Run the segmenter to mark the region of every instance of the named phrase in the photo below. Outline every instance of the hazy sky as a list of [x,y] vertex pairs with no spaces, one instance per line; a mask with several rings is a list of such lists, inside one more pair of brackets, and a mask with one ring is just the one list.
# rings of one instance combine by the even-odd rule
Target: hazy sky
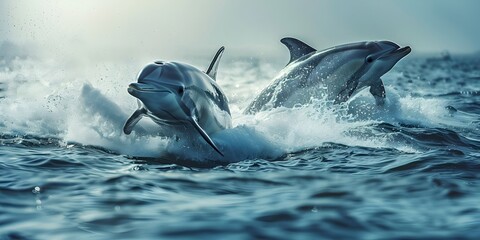
[[343,43],[356,41],[386,39],[405,45],[411,45],[416,52],[439,52],[443,50],[449,50],[453,52],[470,52],[480,50],[480,0],[401,0],[396,1],[378,0],[331,0],[243,0],[239,1],[217,0],[150,0],[137,1],[103,0],[60,1],[0,0],[0,40],[8,40],[18,44],[34,45],[46,51],[55,52],[76,51],[80,54],[93,54],[113,56],[134,56],[138,54],[145,56],[160,56],[169,58],[180,55],[189,55],[212,54],[220,45],[225,45],[230,55],[247,55],[258,57],[270,55],[281,56],[286,55],[286,51],[278,41],[285,36],[297,37],[320,49]]

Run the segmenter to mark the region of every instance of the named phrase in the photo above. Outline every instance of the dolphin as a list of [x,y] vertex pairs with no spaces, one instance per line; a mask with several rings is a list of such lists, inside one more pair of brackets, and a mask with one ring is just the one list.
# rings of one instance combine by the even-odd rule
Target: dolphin
[[223,154],[209,136],[223,129],[232,128],[231,117],[227,98],[216,82],[217,69],[225,47],[221,47],[217,52],[207,70],[204,72],[191,65],[179,62],[169,61],[156,61],[144,67],[138,75],[136,83],[131,83],[128,87],[128,93],[138,99],[139,108],[128,119],[123,128],[123,132],[128,135],[141,118],[146,116],[151,118],[154,122],[163,127],[163,134],[168,136],[191,135],[197,133],[216,151],[223,156]]
[[313,99],[324,99],[332,101],[336,104],[344,102],[365,88],[370,87],[370,92],[375,98],[377,105],[383,105],[386,97],[384,85],[381,77],[392,68],[401,59],[411,52],[410,46],[402,47],[390,41],[374,41],[345,44],[319,51],[297,39],[288,37],[280,40],[290,50],[290,61],[272,81],[247,107],[244,112],[250,114],[282,106],[289,107],[307,104]]

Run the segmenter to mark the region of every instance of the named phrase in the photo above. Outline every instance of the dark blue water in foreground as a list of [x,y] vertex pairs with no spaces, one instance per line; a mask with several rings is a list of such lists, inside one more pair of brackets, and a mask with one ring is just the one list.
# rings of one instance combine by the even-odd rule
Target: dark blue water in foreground
[[[302,239],[480,239],[480,59],[475,57],[445,58],[410,58],[395,67],[385,81],[391,91],[399,93],[400,106],[412,106],[410,110],[380,118],[375,116],[354,118],[339,126],[349,125],[347,130],[326,136],[312,145],[304,134],[293,141],[306,143],[275,156],[252,158],[234,163],[213,164],[195,162],[175,164],[175,158],[163,157],[155,158],[133,157],[105,144],[88,144],[65,140],[69,134],[61,134],[63,126],[53,131],[47,126],[64,124],[55,122],[37,124],[34,117],[28,116],[28,123],[8,115],[2,116],[0,139],[0,239]],[[0,102],[0,106],[7,112],[14,111],[7,94]],[[420,115],[438,106],[446,111]],[[362,143],[373,138],[379,145]],[[327,121],[320,121],[319,127]]]

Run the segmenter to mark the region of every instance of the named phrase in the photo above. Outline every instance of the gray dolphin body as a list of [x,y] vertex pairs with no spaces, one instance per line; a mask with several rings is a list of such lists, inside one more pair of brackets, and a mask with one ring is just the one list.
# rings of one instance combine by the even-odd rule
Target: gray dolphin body
[[168,136],[180,136],[189,135],[198,133],[206,142],[220,154],[224,156],[212,140],[209,135],[224,129],[231,127],[231,117],[227,98],[215,81],[219,61],[224,51],[224,46],[218,50],[207,71],[203,72],[193,66],[184,63],[176,62],[157,61],[146,66],[138,75],[138,82],[130,84],[128,88],[128,92],[139,100],[139,107],[126,122],[123,129],[125,134],[130,134],[135,126],[142,117],[146,116],[150,117],[153,121],[163,127],[164,134]]
[[282,106],[287,107],[308,104],[313,99],[324,99],[339,103],[344,102],[365,88],[370,87],[370,92],[375,98],[377,104],[382,105],[385,100],[385,91],[383,83],[380,77],[390,70],[396,63],[411,51],[410,47],[401,47],[392,42],[386,41],[361,42],[342,45],[320,51],[316,50],[298,39],[290,38],[284,38],[280,41],[286,45],[290,52],[290,61],[269,86],[264,89],[245,110],[246,115]]

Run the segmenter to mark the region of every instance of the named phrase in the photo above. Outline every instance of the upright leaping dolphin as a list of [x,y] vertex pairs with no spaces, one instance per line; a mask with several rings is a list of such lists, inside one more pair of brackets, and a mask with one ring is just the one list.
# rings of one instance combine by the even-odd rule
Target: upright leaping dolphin
[[250,114],[282,106],[286,107],[307,104],[313,99],[324,99],[339,103],[344,102],[365,88],[370,86],[370,92],[375,98],[377,104],[382,105],[386,97],[383,83],[380,77],[390,70],[397,62],[411,52],[411,48],[407,46],[402,48],[393,42],[387,41],[362,42],[342,45],[320,51],[316,50],[298,39],[290,38],[284,38],[280,41],[286,45],[290,52],[290,61],[269,86],[262,91],[246,109],[245,113]]
[[146,66],[138,75],[138,82],[130,84],[128,88],[128,92],[139,100],[139,107],[126,122],[123,129],[125,134],[130,134],[135,126],[142,117],[146,116],[150,117],[153,121],[163,127],[164,134],[168,136],[190,136],[197,133],[214,149],[223,156],[220,150],[211,139],[210,135],[218,131],[231,127],[231,117],[227,98],[215,81],[219,62],[225,47],[221,47],[216,54],[207,70],[203,72],[193,66],[184,63],[176,62],[157,61]]

